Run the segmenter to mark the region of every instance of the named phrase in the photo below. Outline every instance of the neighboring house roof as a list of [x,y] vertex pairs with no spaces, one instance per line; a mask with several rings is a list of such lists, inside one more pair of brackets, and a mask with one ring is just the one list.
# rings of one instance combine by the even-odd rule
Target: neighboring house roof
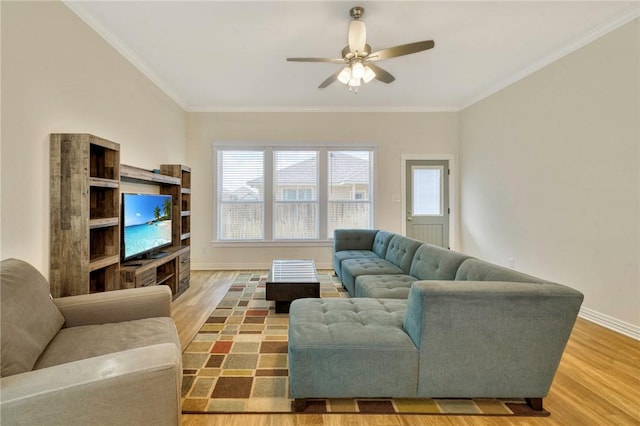
[[[329,158],[328,170],[330,178],[330,183],[335,185],[344,184],[364,184],[369,183],[370,176],[369,161],[339,152],[332,152]],[[338,159],[339,161],[334,162],[333,159]]]
[[223,195],[223,200],[232,201],[259,201],[260,199],[258,192],[251,188],[247,187],[241,187],[231,191],[225,191]]
[[[328,170],[330,178],[331,185],[354,184],[365,184],[369,182],[369,161],[341,152],[331,152],[329,159]],[[277,182],[282,185],[312,185],[317,184],[315,174],[308,172],[317,169],[316,159],[309,159],[297,163],[277,171]],[[263,187],[263,176],[247,182],[247,184],[254,187]]]

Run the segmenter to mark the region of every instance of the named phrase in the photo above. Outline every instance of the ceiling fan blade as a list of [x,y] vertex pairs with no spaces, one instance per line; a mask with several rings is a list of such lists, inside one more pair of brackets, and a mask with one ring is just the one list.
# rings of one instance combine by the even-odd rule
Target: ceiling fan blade
[[367,57],[367,61],[377,61],[410,54],[415,53],[433,48],[435,44],[433,40],[426,40],[428,41],[423,41],[406,44],[393,47],[374,52]]
[[306,57],[301,57],[299,58],[286,58],[287,61],[300,62],[325,62],[341,64],[345,63],[345,60],[341,58],[328,58]]
[[365,50],[366,40],[366,29],[364,21],[356,20],[352,20],[349,25],[348,36],[348,43],[351,53],[362,52]]
[[388,84],[394,81],[395,77],[385,70],[380,67],[370,63],[366,64],[376,73],[375,78],[378,80]]
[[342,70],[343,69],[340,69],[329,77],[323,82],[319,85],[319,88],[324,88],[328,86],[334,82],[335,81],[336,81],[338,76]]

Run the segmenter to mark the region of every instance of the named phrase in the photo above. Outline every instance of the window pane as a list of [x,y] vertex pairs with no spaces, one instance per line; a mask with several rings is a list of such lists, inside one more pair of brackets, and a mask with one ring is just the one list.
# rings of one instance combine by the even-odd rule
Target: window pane
[[302,200],[313,201],[317,200],[318,176],[318,153],[315,151],[274,151],[274,196],[277,201],[295,201]]
[[329,201],[370,200],[371,176],[371,158],[372,152],[368,151],[330,151],[328,159],[328,176],[329,182],[328,193]]
[[318,239],[318,151],[303,151],[283,150],[274,152],[273,162],[274,170],[274,214],[273,239]]
[[301,202],[303,203],[276,203],[275,207],[274,228],[274,239],[318,239],[318,207],[317,203]]
[[327,231],[330,239],[333,235],[333,230],[341,228],[371,228],[372,224],[372,169],[373,151],[329,151],[328,156],[328,194]]
[[331,238],[335,229],[348,228],[370,228],[370,203],[350,203],[330,202],[328,206],[328,233]]
[[230,240],[264,239],[264,152],[255,150],[220,150],[218,154],[218,188],[219,218],[218,231],[219,239]]
[[413,215],[442,215],[441,189],[442,168],[436,167],[413,167]]
[[222,203],[220,210],[220,217],[221,217],[219,234],[221,240],[252,240],[264,238],[264,230],[263,203]]

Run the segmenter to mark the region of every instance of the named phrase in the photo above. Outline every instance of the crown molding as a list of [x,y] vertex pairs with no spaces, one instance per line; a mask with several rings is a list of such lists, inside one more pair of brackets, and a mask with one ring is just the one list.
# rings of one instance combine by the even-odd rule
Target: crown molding
[[362,112],[383,112],[387,113],[391,112],[400,113],[447,112],[457,112],[462,109],[458,106],[406,106],[402,107],[382,106],[351,106],[347,107],[343,106],[284,106],[280,107],[274,106],[264,106],[260,107],[252,106],[228,107],[223,106],[217,107],[202,107],[187,107],[185,111],[190,112],[247,113],[256,112],[275,112],[279,113],[300,112],[325,113]]
[[636,5],[617,17],[610,20],[587,32],[568,44],[552,53],[510,76],[497,84],[490,87],[476,95],[468,99],[462,103],[460,110],[465,109],[502,90],[520,80],[585,46],[603,36],[640,17],[640,6]]
[[102,25],[87,11],[78,5],[81,2],[69,0],[61,0],[66,6],[99,35],[112,47],[117,51],[144,75],[156,85],[161,91],[175,102],[184,110],[186,110],[186,103],[174,88],[173,88],[162,79],[141,59],[134,53],[126,47],[124,43],[109,30]]

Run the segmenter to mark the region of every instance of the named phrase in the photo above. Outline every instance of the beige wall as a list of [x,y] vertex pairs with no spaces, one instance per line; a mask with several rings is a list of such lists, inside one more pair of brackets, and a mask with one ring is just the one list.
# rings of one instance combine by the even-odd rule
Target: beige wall
[[212,173],[213,150],[211,145],[215,142],[260,142],[308,145],[319,144],[342,145],[356,142],[376,146],[376,180],[375,227],[400,233],[402,226],[401,202],[392,202],[393,195],[401,195],[401,155],[417,155],[440,154],[457,157],[458,135],[458,113],[272,113],[188,113],[188,160],[193,169],[192,178],[192,229],[199,231],[192,233],[192,266],[203,268],[248,268],[267,267],[273,258],[284,257],[296,257],[315,258],[319,267],[331,266],[331,246],[297,247],[260,247],[224,248],[212,246],[214,224],[212,191],[214,179]]
[[49,244],[49,134],[59,132],[87,132],[121,143],[121,159],[124,163],[152,169],[165,162],[184,162],[186,158],[186,113],[64,5],[59,2],[13,2],[1,1],[2,58],[1,203],[2,207],[0,257],[18,257],[33,263],[43,274],[48,275]]
[[[402,205],[391,200],[401,195],[401,157],[444,155],[455,160],[461,171],[460,185],[455,167],[453,190],[461,193],[462,222],[459,231],[462,251],[507,266],[513,258],[517,269],[574,286],[586,293],[585,307],[599,315],[638,326],[640,322],[640,133],[638,119],[640,112],[638,20],[627,25],[458,114],[454,113],[186,113],[60,2],[1,2],[0,6],[2,47],[0,257],[21,257],[48,274],[49,227],[48,134],[54,132],[89,132],[122,143],[122,162],[152,169],[162,162],[185,162],[193,167],[193,267],[265,267],[273,257],[312,257],[325,267],[330,264],[330,247],[249,247],[234,249],[211,246],[213,229],[212,170],[212,142],[272,142],[337,145],[359,142],[377,146],[376,227],[398,232],[402,230]],[[155,190],[136,186],[134,190]]]
[[517,269],[570,285],[585,293],[586,314],[595,312],[604,323],[610,317],[635,326],[640,326],[640,124],[640,88],[639,21],[635,20],[462,112],[460,136],[461,166],[461,239],[464,252],[507,266],[512,257]]

